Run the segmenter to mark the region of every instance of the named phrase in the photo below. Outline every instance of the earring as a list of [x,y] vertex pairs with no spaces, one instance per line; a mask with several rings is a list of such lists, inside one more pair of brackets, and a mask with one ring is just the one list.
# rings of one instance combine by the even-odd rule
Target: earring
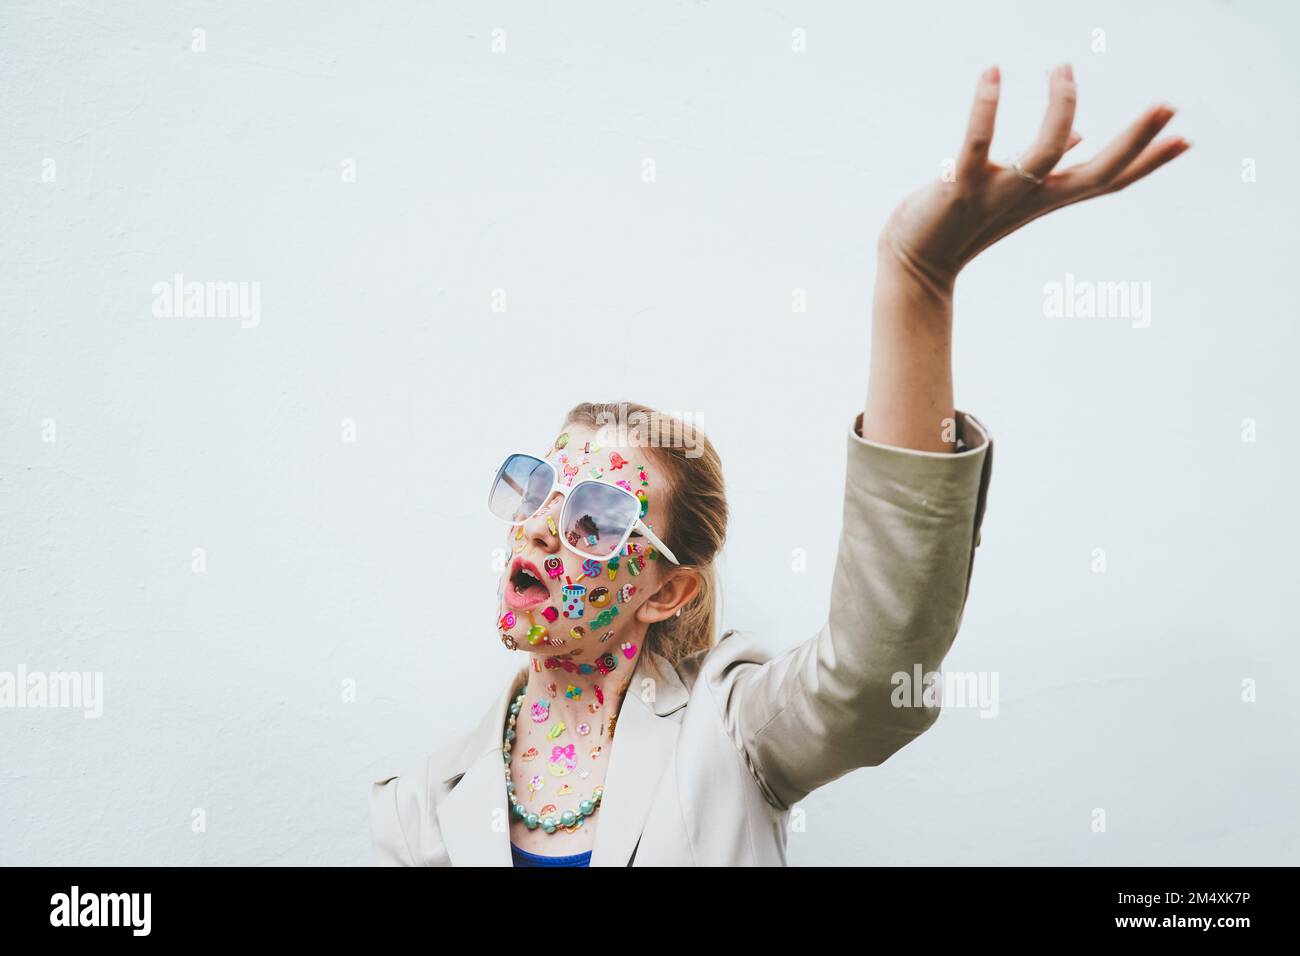
[[683,609],[679,607],[675,614],[675,617],[680,617]]

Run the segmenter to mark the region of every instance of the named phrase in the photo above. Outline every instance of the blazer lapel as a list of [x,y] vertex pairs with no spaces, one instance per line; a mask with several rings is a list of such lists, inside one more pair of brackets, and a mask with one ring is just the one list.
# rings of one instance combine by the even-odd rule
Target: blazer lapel
[[674,750],[680,726],[677,720],[669,716],[688,702],[689,695],[673,668],[659,655],[648,653],[641,657],[619,711],[611,751],[610,765],[604,782],[605,795],[597,816],[598,824],[590,866],[628,866],[639,841],[660,780]]
[[456,866],[512,866],[509,836],[509,810],[506,797],[502,740],[508,707],[526,678],[526,670],[520,672],[489,709],[478,726],[468,737],[465,745],[442,769],[444,783],[454,784],[447,795],[437,803],[436,810],[442,840],[452,864]]

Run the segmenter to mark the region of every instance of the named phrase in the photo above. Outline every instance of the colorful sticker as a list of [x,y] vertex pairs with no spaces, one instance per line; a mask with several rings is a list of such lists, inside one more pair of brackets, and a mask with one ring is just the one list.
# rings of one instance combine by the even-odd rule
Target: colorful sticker
[[569,439],[569,435],[566,433],[562,433],[555,439],[554,446],[557,449],[563,449],[567,446]]
[[548,637],[548,633],[546,629],[539,625],[534,625],[527,631],[527,638],[530,644],[535,646]]
[[611,598],[609,589],[605,587],[599,587],[593,589],[587,601],[594,607],[603,608],[610,604]]
[[648,512],[649,503],[647,494],[643,489],[639,489],[634,493],[640,502],[640,517],[645,518]]
[[562,575],[564,570],[563,563],[560,558],[553,556],[545,559],[543,566],[546,573],[552,579],[557,579]]
[[589,753],[590,759],[595,760],[599,758],[603,750],[602,746],[598,745],[593,747]]
[[603,477],[603,470],[599,467],[593,467],[589,472],[591,479],[599,479]]
[[594,559],[585,559],[582,565],[579,581],[586,577],[590,577],[594,578],[599,576],[601,569],[600,563]]
[[613,671],[617,665],[617,659],[612,653],[606,653],[597,659],[596,665],[602,675],[606,675]]
[[625,658],[631,659],[637,654],[637,646],[629,642],[625,642],[620,645],[620,649],[623,653]]
[[534,702],[531,708],[531,718],[536,723],[543,723],[549,719],[550,706],[550,702],[545,700],[539,700]]
[[582,722],[577,725],[576,730],[577,734],[581,736],[586,736],[590,734],[591,728],[589,723],[585,722]]
[[618,606],[612,606],[603,611],[592,621],[591,628],[593,632],[610,625],[619,612]]
[[649,482],[644,466],[638,464],[637,468],[638,474],[638,478],[643,486],[648,486]]
[[528,787],[530,794],[530,796],[542,790],[545,785],[544,779],[539,775],[533,775],[529,781]]
[[606,565],[609,578],[611,581],[615,579],[618,571],[619,564],[619,560],[617,556],[609,558]]
[[615,485],[629,492],[629,493],[633,491],[632,485],[626,479],[621,479],[615,482]]
[[585,630],[581,625],[576,625],[570,629],[569,634],[570,638],[577,640],[581,640],[585,635]]
[[609,465],[612,470],[619,470],[627,464],[627,460],[622,457],[618,452],[611,452],[609,455]]
[[583,617],[584,609],[583,598],[586,593],[587,589],[584,585],[572,581],[566,577],[566,584],[562,590],[562,599],[564,603],[564,617],[574,619],[579,619]]
[[633,596],[637,590],[635,586],[629,583],[622,586],[619,591],[619,597],[620,603],[627,603]]
[[530,747],[521,754],[521,760],[525,762],[530,762],[538,756],[538,752],[536,747]]
[[565,696],[569,699],[574,700],[578,700],[581,698],[582,692],[581,688],[571,684],[566,689]]
[[547,738],[553,740],[564,734],[567,728],[565,724],[561,721],[559,721],[547,730]]
[[563,473],[566,486],[572,486],[573,480],[577,475],[579,470],[578,467],[570,464],[566,464],[563,469]]
[[499,619],[499,628],[503,630],[511,630],[516,626],[517,620],[516,616],[513,611],[508,611]]
[[595,689],[595,693],[597,698],[598,704],[603,705],[604,701],[604,696],[603,691],[601,687],[597,686]]
[[548,606],[541,613],[544,619],[549,623],[553,623],[558,617],[558,613],[554,607]]
[[548,771],[552,776],[559,777],[567,776],[575,767],[577,762],[574,744],[571,743],[565,746],[554,746],[547,767]]

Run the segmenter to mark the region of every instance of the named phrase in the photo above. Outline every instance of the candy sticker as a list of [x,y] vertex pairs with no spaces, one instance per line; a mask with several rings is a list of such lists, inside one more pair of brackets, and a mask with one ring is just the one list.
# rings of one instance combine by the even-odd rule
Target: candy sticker
[[565,448],[568,445],[569,437],[567,433],[562,433],[555,439],[554,446],[557,450]]
[[599,614],[592,623],[591,627],[593,632],[610,625],[619,612],[618,606],[611,606]]
[[619,564],[619,560],[617,556],[609,558],[606,565],[609,578],[611,581],[615,579],[618,571]]
[[600,479],[603,475],[603,470],[599,467],[593,467],[590,471],[590,475],[592,479]]
[[632,492],[632,485],[627,480],[621,479],[617,481],[616,480],[615,485],[629,492]]
[[549,623],[553,623],[558,617],[558,613],[554,607],[548,606],[541,612],[544,619]]
[[606,675],[613,671],[617,665],[617,660],[613,654],[607,653],[597,659],[596,664],[602,675]]
[[548,729],[547,734],[548,739],[554,740],[565,733],[566,729],[566,726],[562,721],[558,722]]
[[545,571],[551,579],[557,579],[562,575],[564,570],[563,563],[560,558],[553,556],[545,559],[543,566]]
[[621,603],[627,603],[633,596],[638,589],[633,585],[629,583],[622,586],[619,591],[619,599]]
[[631,659],[637,654],[637,646],[629,642],[625,642],[619,646],[626,659]]
[[535,747],[531,747],[522,753],[521,760],[525,762],[529,762],[533,760],[538,756],[538,752]]
[[563,468],[563,473],[566,486],[572,486],[573,480],[577,475],[579,470],[578,467],[567,463]]
[[643,489],[639,489],[634,493],[641,503],[640,513],[640,517],[643,518],[647,515],[649,505],[647,493]]
[[599,576],[601,570],[601,566],[599,562],[593,559],[586,559],[582,565],[579,581],[586,577],[595,577]]
[[604,587],[599,587],[592,590],[588,600],[591,605],[598,608],[603,608],[610,604],[611,596],[608,588]]
[[499,619],[499,628],[503,630],[510,630],[514,628],[517,622],[516,616],[513,611],[508,611]]
[[638,464],[637,468],[638,474],[638,478],[643,486],[649,486],[648,478],[644,466]]
[[531,718],[536,723],[545,723],[549,718],[550,706],[550,702],[545,700],[539,700],[534,702],[531,708]]
[[611,452],[609,455],[609,462],[611,470],[618,470],[625,466],[627,462],[618,452]]
[[571,684],[566,689],[565,695],[568,699],[575,700],[581,699],[582,689]]
[[546,629],[538,624],[530,627],[527,633],[527,638],[530,645],[536,645],[540,643],[549,636]]

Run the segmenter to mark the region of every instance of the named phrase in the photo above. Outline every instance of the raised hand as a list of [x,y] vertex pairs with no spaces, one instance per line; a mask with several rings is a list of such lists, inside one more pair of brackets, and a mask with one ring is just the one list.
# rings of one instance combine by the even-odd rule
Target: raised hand
[[1180,136],[1153,141],[1174,115],[1174,109],[1163,104],[1150,107],[1091,160],[1056,171],[1057,162],[1081,139],[1072,129],[1078,91],[1069,64],[1057,67],[1050,76],[1050,100],[1036,141],[1011,165],[1000,165],[988,160],[1000,90],[1000,72],[993,66],[980,76],[966,134],[951,180],[939,179],[907,197],[894,212],[880,235],[880,247],[939,293],[950,287],[961,268],[989,245],[1043,214],[1076,202],[1117,191],[1146,176],[1190,147]]

